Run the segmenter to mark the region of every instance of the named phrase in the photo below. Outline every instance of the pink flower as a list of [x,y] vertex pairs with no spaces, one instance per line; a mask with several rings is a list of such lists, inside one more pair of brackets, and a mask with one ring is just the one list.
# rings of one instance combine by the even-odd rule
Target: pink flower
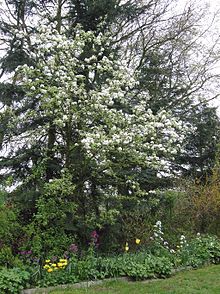
[[92,231],[90,236],[91,236],[92,241],[91,244],[95,245],[96,249],[99,245],[99,241],[98,243],[99,239],[99,236],[96,230]]
[[91,232],[91,237],[92,239],[96,239],[97,240],[99,236],[97,232],[95,231],[97,230],[95,230]]

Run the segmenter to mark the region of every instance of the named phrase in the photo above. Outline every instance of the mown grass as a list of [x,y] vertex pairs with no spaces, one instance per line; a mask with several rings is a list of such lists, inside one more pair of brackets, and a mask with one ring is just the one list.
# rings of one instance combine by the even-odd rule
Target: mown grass
[[215,265],[204,268],[196,270],[187,271],[179,273],[172,277],[168,279],[162,280],[156,280],[140,282],[113,281],[109,281],[102,284],[103,285],[95,286],[90,288],[61,290],[51,291],[50,294],[93,294],[97,293],[102,294],[102,293],[115,294],[144,294],[148,293],[161,294],[192,294],[196,293],[205,294],[220,294],[220,265]]

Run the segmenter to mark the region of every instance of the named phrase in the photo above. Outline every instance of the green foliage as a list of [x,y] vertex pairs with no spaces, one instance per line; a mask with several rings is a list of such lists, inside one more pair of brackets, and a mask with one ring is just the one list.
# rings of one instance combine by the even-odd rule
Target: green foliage
[[64,232],[62,227],[54,227],[56,226],[43,230],[42,228],[42,230],[38,228],[33,225],[29,225],[27,229],[27,235],[31,237],[30,238],[27,242],[27,247],[32,249],[35,255],[39,258],[44,259],[46,256],[51,255],[59,256],[65,251],[69,244],[71,244],[72,238],[70,237]]
[[[134,253],[128,252],[113,256],[96,256],[94,245],[90,245],[89,250],[82,255],[77,257],[77,253],[70,253],[68,259],[59,259],[54,256],[49,260],[45,260],[43,265],[39,263],[33,263],[25,267],[29,274],[29,283],[33,286],[52,286],[60,284],[64,284],[115,277],[121,277],[125,276],[135,280],[141,280],[155,278],[164,278],[169,277],[174,269],[183,268],[190,266],[195,268],[212,263],[220,263],[220,242],[217,237],[209,236],[198,236],[188,241],[185,236],[181,235],[179,243],[174,246],[165,241],[165,237],[162,230],[161,222],[158,221],[154,227],[154,235],[151,246],[142,249]],[[3,273],[9,277],[13,271],[4,269]],[[76,245],[71,247],[76,250]],[[23,271],[20,269],[22,277]]]
[[217,154],[215,161],[216,162],[209,175],[204,178],[198,178],[194,180],[183,180],[179,182],[179,187],[177,191],[173,191],[173,197],[169,205],[164,204],[167,202],[168,191],[162,191],[164,202],[162,201],[159,208],[158,219],[163,219],[163,223],[166,231],[171,233],[169,239],[172,239],[174,244],[176,240],[175,236],[183,234],[189,237],[198,232],[205,234],[212,234],[220,236],[220,220],[219,216],[220,208],[220,198],[219,167],[218,156]]
[[74,275],[67,271],[55,271],[57,272],[49,273],[45,273],[41,279],[37,281],[37,286],[42,287],[46,287],[58,285],[65,284],[71,284],[75,283],[79,281]]
[[[148,194],[147,199],[141,199],[138,201],[132,201],[130,206],[126,205],[124,210],[120,215],[120,220],[121,226],[118,226],[118,232],[120,229],[120,235],[118,238],[122,237],[130,243],[133,249],[132,241],[134,237],[141,238],[142,243],[149,245],[150,243],[150,237],[155,228],[154,225],[159,220],[163,220],[163,230],[166,235],[166,241],[174,245],[178,240],[178,238],[182,233],[188,237],[193,237],[194,233],[194,228],[192,225],[192,206],[190,200],[190,196],[186,190],[185,192],[185,187],[189,186],[191,182],[185,181],[184,184],[179,185],[179,187],[175,189],[157,189]],[[154,251],[158,244],[153,243]]]
[[2,207],[6,200],[7,194],[7,193],[3,188],[2,190],[0,185],[0,207]]
[[60,179],[56,179],[44,185],[43,195],[39,198],[36,205],[37,209],[33,222],[27,227],[27,233],[29,236],[29,240],[28,242],[29,246],[38,257],[43,256],[53,255],[58,256],[62,254],[73,240],[73,236],[70,237],[68,232],[69,222],[69,217],[73,215],[76,209],[76,205],[74,203],[71,198],[74,192],[75,187],[72,183],[70,179],[69,175],[63,174],[63,177]]
[[196,268],[202,265],[212,263],[216,264],[220,262],[220,244],[219,240],[215,237],[211,236],[197,236],[199,237],[193,239],[187,243],[184,244],[177,252],[176,256],[178,263],[179,263],[184,266],[191,266],[195,268]]
[[178,236],[182,235],[182,234],[188,237],[193,237],[195,233],[193,225],[191,210],[192,208],[191,203],[190,196],[187,190],[190,186],[192,182],[184,180],[176,189],[169,189],[158,191],[155,199],[158,199],[158,203],[154,210],[154,220],[160,219],[163,220],[163,229],[166,236],[167,241],[171,244],[175,245],[178,241]]
[[129,255],[125,256],[122,261],[121,264],[122,268],[121,269],[124,273],[126,276],[130,277],[135,280],[139,280],[143,279],[161,277],[159,278],[164,278],[170,275],[171,274],[172,264],[168,258],[164,257],[158,257],[148,253],[149,254],[143,253],[138,253],[140,254]]
[[196,181],[189,192],[191,192],[191,213],[194,217],[193,216],[194,225],[197,230],[202,233],[212,233],[218,235],[220,235],[219,227],[220,223],[219,213],[220,211],[220,194],[219,190],[220,186],[219,179],[219,164],[218,162],[214,168],[213,168],[211,176],[205,179],[204,183],[198,180]]
[[77,261],[75,259],[69,262],[68,266],[65,270],[59,271],[54,271],[50,273],[45,272],[42,279],[37,283],[42,286],[45,285],[49,286],[50,285],[63,284],[72,282],[92,280],[102,279],[106,278],[115,277],[126,276],[131,278],[134,280],[141,280],[145,279],[158,277],[159,278],[164,278],[170,276],[172,267],[172,263],[168,258],[164,257],[156,257],[149,253],[142,252],[135,254],[126,254],[113,257],[97,257],[89,255],[82,259]]
[[17,268],[10,269],[2,268],[0,271],[0,292],[2,293],[9,294],[13,294],[20,293],[21,290],[28,286],[28,284],[30,277],[30,273],[24,270]]
[[184,176],[198,178],[205,180],[206,176],[211,174],[214,166],[215,166],[216,156],[218,152],[218,146],[220,139],[220,125],[219,118],[216,112],[216,108],[212,108],[208,105],[204,103],[204,104],[198,106],[192,110],[194,115],[189,117],[189,122],[194,126],[194,131],[188,134],[186,138],[186,142],[185,150],[177,159],[177,163],[182,165],[181,169]]
[[13,210],[5,205],[2,205],[0,208],[0,239],[5,241],[3,242],[7,244],[8,244],[12,241],[15,236],[14,235],[14,229],[16,221],[16,216]]
[[0,206],[0,266],[8,266],[6,267],[18,266],[20,263],[18,259],[15,255],[15,253],[20,245],[22,244],[23,233],[24,231],[20,224],[19,224],[17,219],[17,215],[13,208],[10,205],[4,204]]
[[[134,18],[134,13],[137,8],[129,2],[122,5],[120,5],[120,2],[115,0],[95,0],[97,1],[83,0],[77,1],[71,0],[73,4],[71,8],[70,13],[71,18],[70,19],[73,24],[80,23],[86,31],[87,30],[102,31],[109,27],[117,18],[121,17],[121,18],[129,16]],[[103,19],[105,21],[103,24]]]
[[92,280],[100,278],[101,275],[103,275],[103,272],[100,276],[100,273],[98,269],[98,260],[94,257],[91,257],[87,258],[78,262],[76,268],[75,267],[76,273],[76,274],[79,280]]
[[12,251],[12,248],[4,245],[0,249],[0,266],[13,267],[17,267],[22,266],[22,264],[21,260],[19,260],[18,256],[15,256]]

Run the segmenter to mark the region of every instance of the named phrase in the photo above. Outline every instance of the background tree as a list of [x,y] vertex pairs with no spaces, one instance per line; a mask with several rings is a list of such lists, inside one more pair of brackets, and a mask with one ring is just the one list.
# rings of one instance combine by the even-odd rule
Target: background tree
[[[25,91],[24,99],[18,104],[11,106],[8,110],[12,114],[11,121],[10,144],[16,143],[10,153],[10,157],[15,157],[20,150],[38,148],[39,155],[37,159],[33,157],[32,151],[27,163],[29,170],[26,178],[16,190],[15,195],[25,191],[36,191],[40,197],[32,208],[36,210],[34,219],[44,231],[64,228],[58,225],[58,204],[69,229],[75,230],[84,240],[87,230],[113,223],[122,208],[122,199],[144,197],[145,193],[138,176],[140,170],[150,168],[163,170],[165,163],[164,159],[172,158],[181,142],[182,135],[178,136],[176,132],[182,132],[182,126],[166,112],[162,111],[155,115],[147,107],[147,97],[145,92],[137,93],[135,87],[136,82],[133,76],[132,71],[128,72],[125,67],[112,56],[107,57],[102,55],[102,48],[108,44],[109,36],[96,36],[90,31],[86,32],[76,28],[74,40],[64,35],[55,28],[48,32],[45,23],[40,34],[36,33],[35,51],[31,53],[35,58],[36,62],[34,66],[24,66],[15,73],[20,77],[17,82]],[[51,125],[54,131],[53,160],[58,168],[48,175],[48,154]],[[87,50],[88,42],[92,42],[94,55],[89,58],[83,52]],[[22,119],[14,115],[31,102],[34,106],[23,111]],[[73,192],[64,193],[65,188],[61,185],[67,181]],[[57,180],[59,184],[59,189],[51,192]],[[68,211],[64,211],[62,202],[67,205]],[[21,204],[22,214],[28,215]],[[49,214],[45,215],[46,207],[50,207]],[[13,127],[20,130],[19,135],[15,133]],[[30,128],[25,128],[33,120]],[[72,204],[75,209],[71,211]]]

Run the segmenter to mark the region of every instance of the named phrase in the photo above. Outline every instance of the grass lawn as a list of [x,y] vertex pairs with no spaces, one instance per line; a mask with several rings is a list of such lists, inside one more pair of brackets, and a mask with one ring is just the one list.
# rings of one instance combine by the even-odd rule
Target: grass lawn
[[137,282],[115,281],[106,282],[101,285],[83,289],[78,289],[58,290],[50,292],[50,294],[92,294],[96,293],[103,294],[101,293],[116,294],[120,293],[125,294],[143,294],[147,293],[162,294],[191,294],[196,293],[205,294],[220,293],[220,265],[215,265],[204,268],[196,270],[187,271],[179,273],[172,277],[168,279],[162,280],[158,280],[147,282]]

